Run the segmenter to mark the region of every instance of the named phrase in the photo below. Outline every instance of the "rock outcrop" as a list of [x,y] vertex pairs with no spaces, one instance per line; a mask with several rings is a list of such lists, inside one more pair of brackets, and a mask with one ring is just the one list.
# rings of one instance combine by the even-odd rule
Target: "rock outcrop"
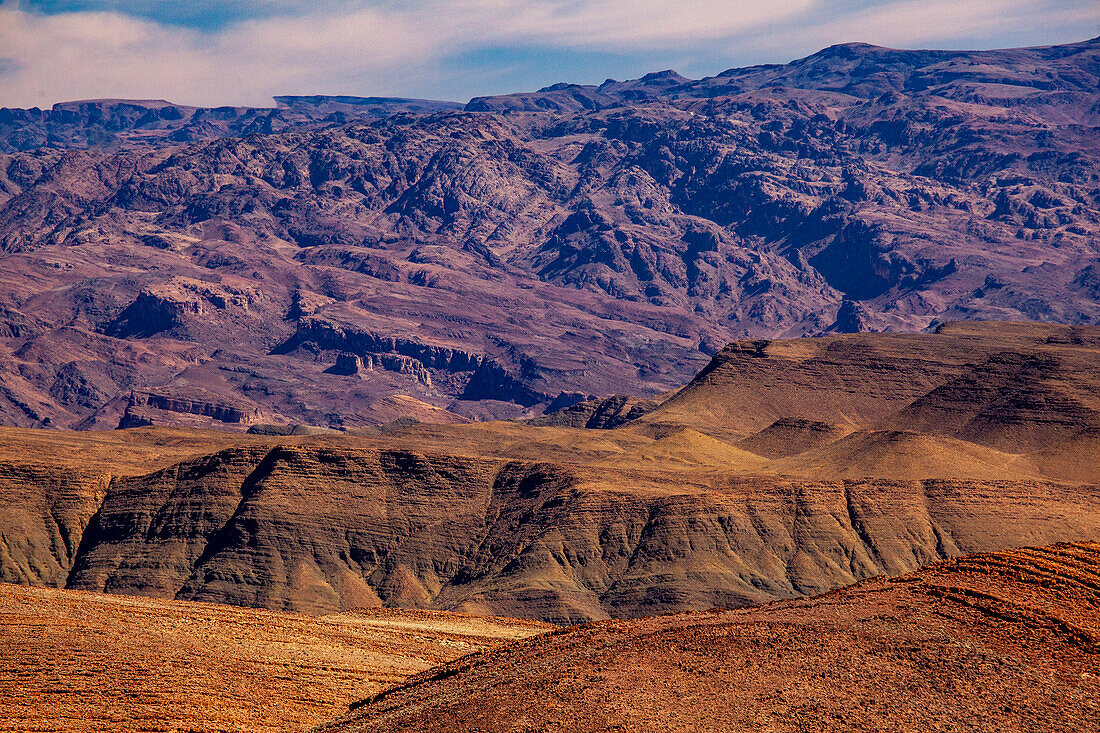
[[461,108],[460,104],[440,101],[392,98],[314,95],[275,97],[276,108],[231,107],[199,108],[157,100],[89,100],[54,104],[49,110],[0,108],[0,152],[5,153],[51,147],[106,150],[147,148],[253,134],[264,134],[305,127],[322,128],[357,118],[376,119],[404,113],[430,113]]

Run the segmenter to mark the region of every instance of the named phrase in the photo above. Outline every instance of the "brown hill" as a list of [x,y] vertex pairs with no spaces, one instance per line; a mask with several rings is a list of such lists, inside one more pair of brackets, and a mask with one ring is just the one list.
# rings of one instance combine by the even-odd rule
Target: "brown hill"
[[763,430],[779,419],[824,420],[837,425],[872,429],[882,427],[956,437],[1003,450],[1029,451],[1063,439],[1087,425],[1100,424],[1100,398],[1095,387],[1100,381],[1100,327],[1052,326],[1026,323],[958,322],[939,326],[934,337],[924,334],[841,335],[807,339],[738,341],[726,346],[685,388],[636,423],[687,425],[719,434],[743,436]]
[[443,665],[361,703],[345,717],[314,729],[323,733],[383,731],[656,731],[688,730],[855,731],[1058,731],[1068,733],[1095,729],[1100,716],[1100,544],[1086,543],[964,557],[901,577],[871,581],[820,596],[743,610],[673,615],[634,621],[606,621],[557,632]]
[[218,731],[224,733],[253,733],[298,730],[336,715],[352,701],[402,681],[406,677],[470,652],[545,631],[548,627],[536,623],[431,612],[363,610],[316,618],[214,605],[142,599],[0,584],[0,666],[4,682],[0,687],[0,731],[139,732]]
[[844,436],[852,428],[804,418],[781,418],[764,429],[737,442],[738,446],[756,454],[769,458],[782,458],[827,445]]
[[910,431],[862,431],[850,435],[826,446],[774,464],[777,471],[805,475],[815,475],[823,479],[895,478],[901,476],[920,476],[926,479],[942,478],[986,480],[990,479],[1015,480],[1038,475],[1038,469],[1024,456],[1005,453],[961,440],[925,435]]

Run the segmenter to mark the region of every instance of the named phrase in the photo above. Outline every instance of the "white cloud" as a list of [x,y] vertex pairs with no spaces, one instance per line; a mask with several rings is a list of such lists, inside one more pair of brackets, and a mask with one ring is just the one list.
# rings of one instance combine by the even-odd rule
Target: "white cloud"
[[291,89],[329,87],[352,78],[374,78],[379,85],[387,74],[399,78],[431,53],[430,40],[398,18],[367,9],[337,18],[275,19],[238,23],[214,35],[103,11],[42,15],[0,7],[0,58],[10,58],[9,70],[0,78],[0,104],[11,106],[43,105],[59,100],[112,97],[168,98],[181,103],[269,105],[271,95]]
[[[307,10],[288,0],[264,0],[256,5],[265,17],[234,22],[211,31],[146,20],[118,12],[80,12],[46,15],[0,0],[0,106],[46,105],[59,100],[108,97],[167,98],[181,103],[267,105],[274,94],[295,93],[407,94],[412,89],[445,87],[448,60],[462,53],[503,46],[573,49],[580,53],[599,51],[637,56],[641,70],[647,70],[650,54],[673,52],[687,59],[700,54],[716,71],[728,65],[715,48],[755,49],[772,58],[778,48],[793,55],[838,41],[865,40],[886,45],[904,45],[996,34],[1025,22],[1048,28],[1096,24],[1100,11],[1095,4],[1036,0],[902,0],[872,5],[816,0],[393,0],[319,0]],[[139,13],[142,2],[113,3]]]
[[794,50],[794,54],[809,53],[832,44],[859,41],[900,48],[956,48],[960,43],[984,39],[998,39],[1001,46],[1016,44],[1016,38],[1028,39],[1024,43],[1039,45],[1047,42],[1042,38],[1060,37],[1063,42],[1082,40],[1100,30],[1100,3],[1038,2],[1034,0],[902,0],[894,2],[881,3],[795,29],[785,28],[775,29],[750,41],[750,48],[766,49],[781,43]]
[[535,44],[634,51],[643,47],[664,46],[696,38],[718,38],[791,15],[808,6],[814,0],[655,0],[584,2],[577,0],[418,0],[400,4],[322,3],[323,13],[288,15],[238,22],[210,33],[112,12],[81,12],[47,15],[28,12],[16,6],[0,5],[0,58],[12,58],[15,69],[0,76],[0,104],[11,106],[45,105],[57,100],[110,97],[167,98],[183,103],[265,105],[273,94],[303,92],[348,92],[395,93],[415,82],[422,68],[447,55],[491,45]]
[[622,50],[650,44],[666,47],[671,43],[722,38],[768,23],[790,18],[811,8],[817,0],[645,0],[603,0],[599,2],[575,0],[459,0],[446,5],[449,23],[462,29],[460,37],[474,37],[496,43],[520,40],[573,47]]

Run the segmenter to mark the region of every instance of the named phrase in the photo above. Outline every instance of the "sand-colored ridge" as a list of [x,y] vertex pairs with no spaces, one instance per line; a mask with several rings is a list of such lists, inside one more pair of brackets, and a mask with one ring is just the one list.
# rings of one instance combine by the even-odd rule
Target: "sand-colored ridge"
[[1006,453],[957,439],[919,434],[911,431],[892,430],[888,431],[858,431],[825,446],[775,463],[772,467],[781,472],[796,475],[816,475],[823,479],[892,478],[903,476],[918,476],[924,479],[940,479],[1017,480],[1039,477],[1040,470],[1025,457]]
[[1064,441],[1029,455],[1029,459],[1037,466],[1040,472],[1055,479],[1073,482],[1087,482],[1100,483],[1100,431],[1100,427],[1089,427]]
[[827,445],[840,438],[853,430],[851,426],[836,425],[822,421],[796,418],[781,418],[762,430],[739,441],[737,446],[769,459],[785,458]]
[[729,470],[746,471],[758,470],[766,464],[766,460],[751,452],[689,428],[685,428],[659,438],[641,450],[623,456],[627,461],[635,457],[642,461],[664,464],[679,464],[718,467]]
[[[1049,413],[1057,425],[1096,420],[1100,402],[1094,389],[1100,358],[1098,327],[982,322],[943,325],[936,333],[848,334],[809,339],[734,342],[725,347],[687,386],[636,423],[689,425],[704,432],[745,438],[782,419],[803,419],[872,429],[886,427],[938,432],[950,424],[961,430],[975,416],[983,418],[972,426],[970,436],[983,441],[1004,440],[1027,419],[1042,418]],[[1018,395],[1017,401],[1000,399],[1007,394]]]

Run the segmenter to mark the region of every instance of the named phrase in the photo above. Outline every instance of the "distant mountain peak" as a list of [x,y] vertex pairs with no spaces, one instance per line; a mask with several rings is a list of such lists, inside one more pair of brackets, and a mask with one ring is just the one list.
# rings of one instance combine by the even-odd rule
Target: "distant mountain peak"
[[591,88],[591,87],[575,83],[565,82],[559,82],[539,89],[537,93],[547,93],[561,91],[569,89],[582,89]]
[[687,81],[689,80],[670,68],[662,71],[648,73],[641,77],[639,81],[648,82],[669,79],[674,79],[678,81]]
[[889,48],[863,42],[848,42],[844,43],[834,44],[812,54],[812,57],[828,57],[832,56],[843,57],[853,57],[874,51],[890,50]]
[[319,94],[317,95],[280,95],[273,97],[277,104],[283,105],[304,104],[318,104],[330,102],[353,105],[406,104],[423,104],[456,106],[461,103],[456,102],[415,98],[375,96],[333,95]]

